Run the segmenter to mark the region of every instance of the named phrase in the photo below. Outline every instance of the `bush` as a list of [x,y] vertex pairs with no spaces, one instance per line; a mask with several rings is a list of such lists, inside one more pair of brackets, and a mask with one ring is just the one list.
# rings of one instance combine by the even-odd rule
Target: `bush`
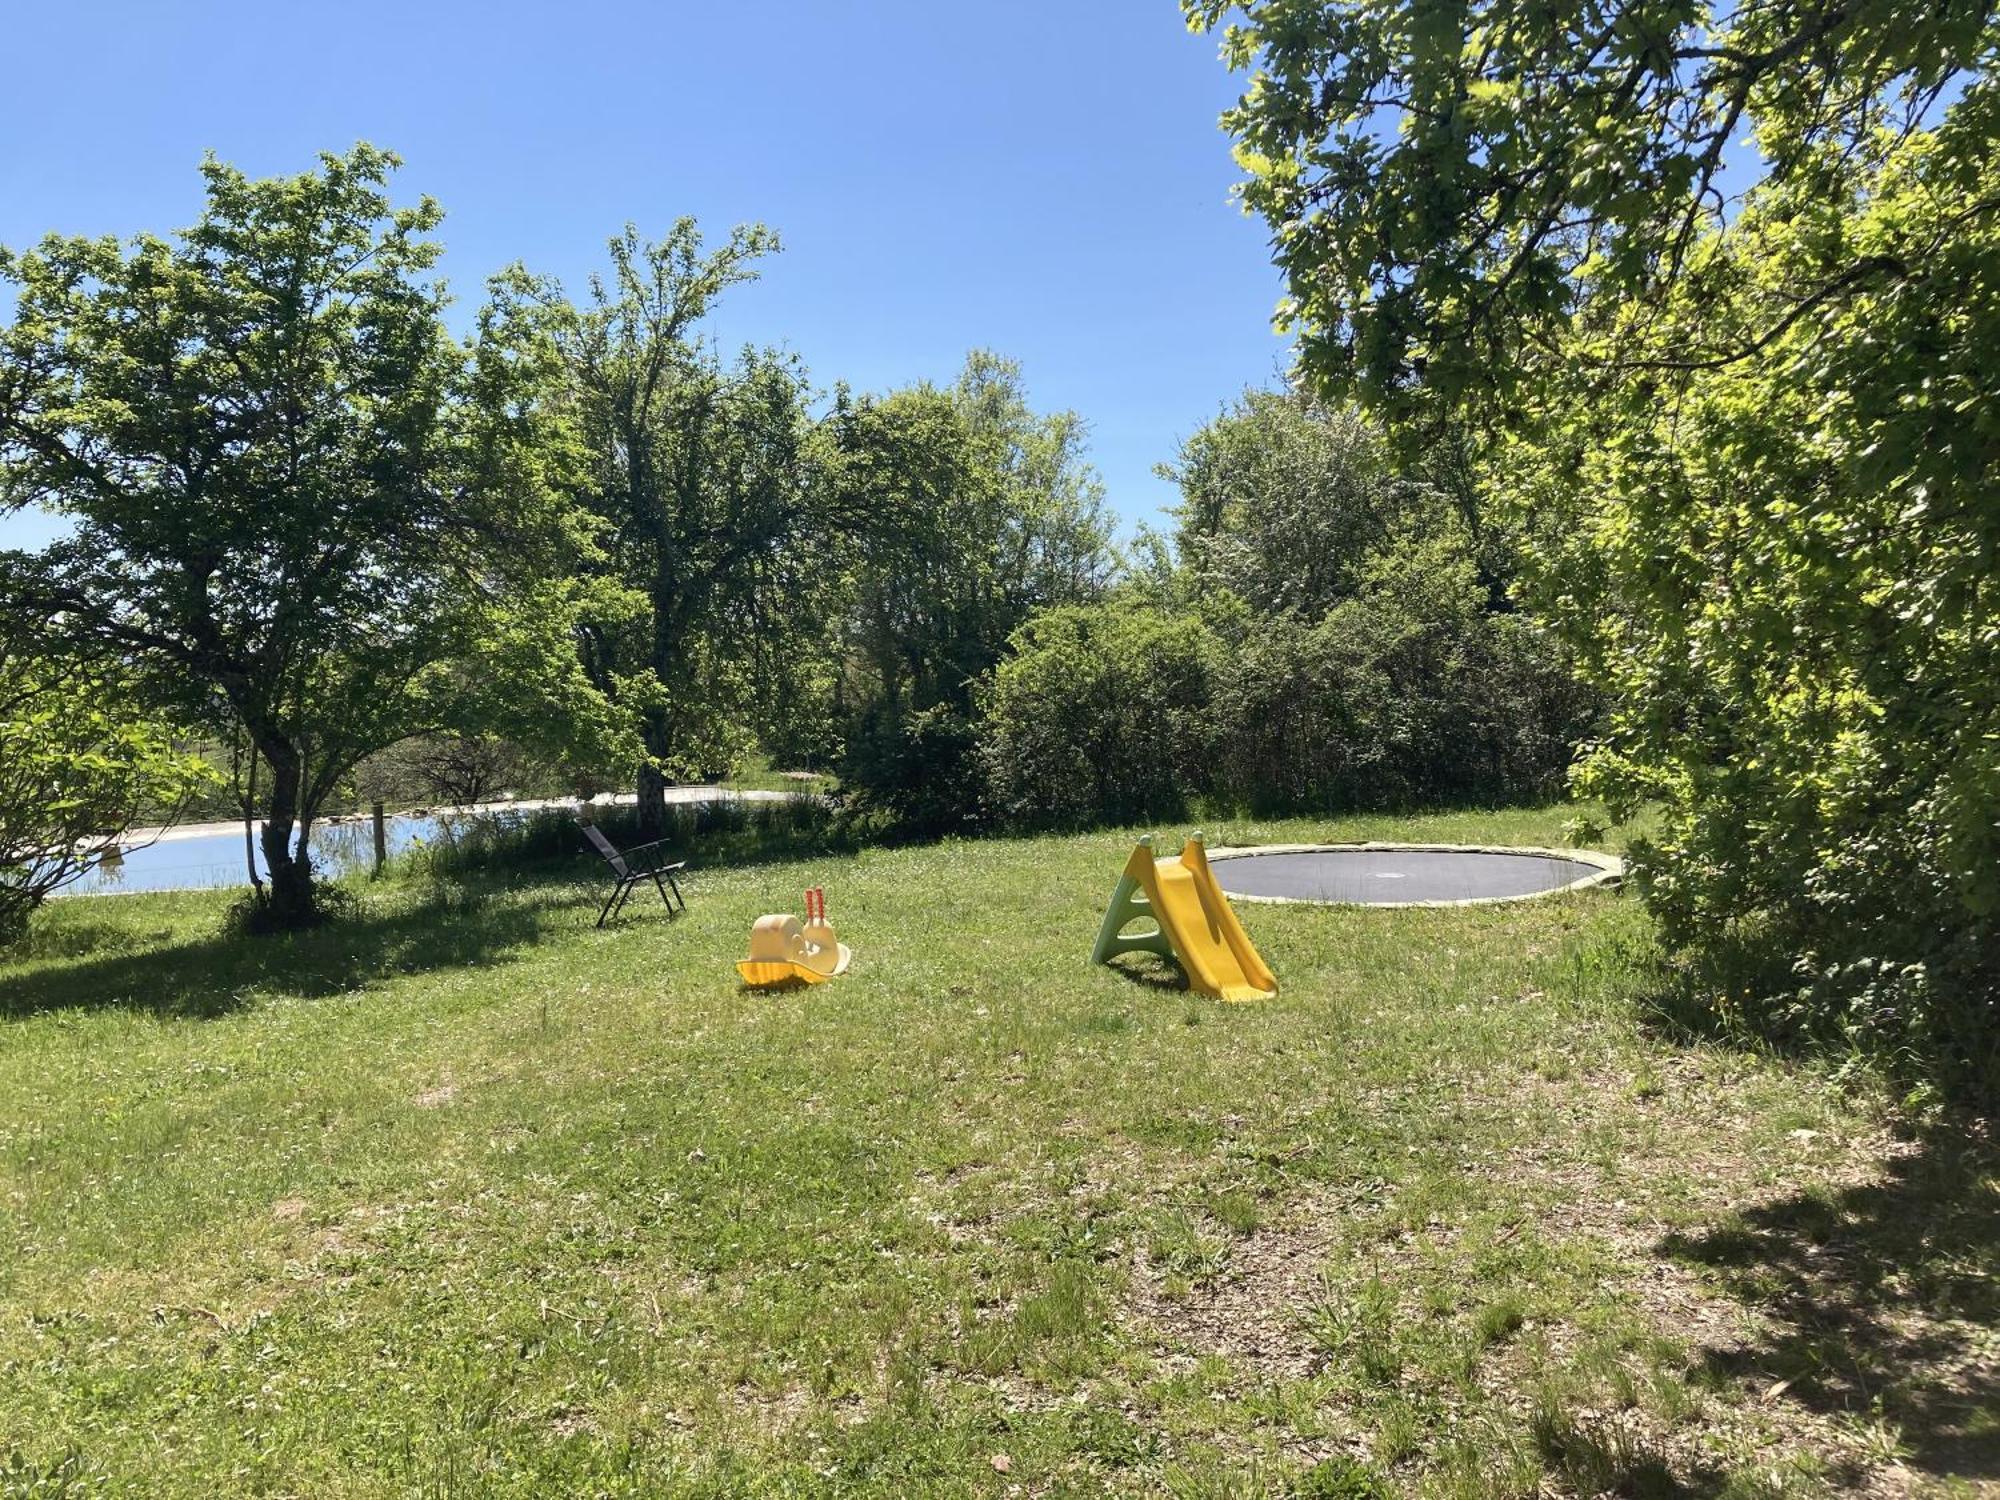
[[166,727],[147,718],[136,705],[130,683],[77,663],[30,659],[11,642],[0,641],[0,947],[21,939],[32,913],[50,894],[95,867],[148,805],[173,806],[199,792],[214,774],[203,762],[178,750]]
[[275,907],[266,885],[245,891],[224,910],[223,931],[234,936],[256,937],[280,935],[352,919],[360,908],[354,892],[335,881],[315,880],[302,907],[286,910]]
[[1470,559],[1435,545],[1417,545],[1377,561],[1364,592],[1337,605],[1316,622],[1284,614],[1250,628],[1216,672],[1206,737],[1218,795],[1261,814],[1523,800],[1548,795],[1560,785],[1576,742],[1594,717],[1594,699],[1577,685],[1561,653],[1536,626],[1520,618],[1486,611],[1487,590]]
[[1041,614],[1015,635],[1012,655],[999,666],[984,704],[984,763],[993,806],[1014,827],[1044,829],[1171,818],[1181,813],[1198,761],[1199,722],[1218,645],[1208,628],[1195,616],[1173,616],[1129,605],[1067,607]]
[[[1560,522],[1535,558],[1536,595],[1616,702],[1601,745],[1582,765],[1578,786],[1622,816],[1645,808],[1655,831],[1633,847],[1633,876],[1692,972],[1710,974],[1717,1016],[1844,1055],[1871,1054],[1917,1087],[1989,1108],[2000,1095],[2000,524],[1993,349],[2000,336],[2000,221],[1980,209],[2000,196],[2000,89],[1969,89],[1935,129],[1765,184],[1701,250],[1701,283],[1647,311],[1647,325],[1679,355],[1716,327],[1718,292],[1734,307],[1727,337],[1755,357],[1691,364],[1669,383],[1649,364],[1624,373],[1621,385],[1563,402],[1495,482]],[[1796,320],[1797,288],[1865,261],[1875,251],[1899,268]],[[1758,950],[1781,958],[1776,977],[1737,962]]]
[[[796,795],[777,800],[729,800],[667,804],[662,835],[677,855],[697,860],[738,863],[851,850],[852,844],[831,801],[815,795]],[[398,857],[398,867],[441,879],[454,879],[537,865],[574,863],[580,868],[594,868],[598,858],[582,837],[573,812],[562,807],[527,811],[484,813],[449,820],[435,841]],[[608,838],[622,849],[642,842],[636,807],[598,808],[592,816]]]
[[981,766],[977,755],[978,725],[964,712],[947,702],[912,711],[881,702],[864,710],[849,740],[841,772],[842,782],[854,790],[863,812],[884,814],[900,836],[928,837],[979,831],[988,821]]

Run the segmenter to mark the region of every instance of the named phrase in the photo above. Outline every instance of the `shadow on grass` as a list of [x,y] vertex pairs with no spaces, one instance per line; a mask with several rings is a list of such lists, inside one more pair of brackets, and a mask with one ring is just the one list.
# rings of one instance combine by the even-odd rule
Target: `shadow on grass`
[[1936,1476],[1986,1480],[2000,1477],[2000,1368],[1991,1354],[2000,1336],[2000,1158],[1986,1121],[1961,1119],[1933,1126],[1903,1144],[1878,1181],[1839,1189],[1805,1189],[1779,1195],[1702,1232],[1668,1235],[1660,1252],[1710,1269],[1721,1288],[1764,1315],[1761,1328],[1738,1346],[1705,1351],[1711,1375],[1782,1387],[1775,1397],[1865,1424],[1879,1419],[1898,1431],[1904,1462]]
[[[588,927],[600,898],[588,887],[551,882],[532,893],[538,900],[500,900],[476,889],[439,887],[407,903],[376,905],[317,930],[280,936],[251,936],[219,931],[178,943],[132,929],[79,928],[76,940],[98,945],[77,960],[0,978],[0,1019],[17,1020],[52,1011],[121,1009],[164,1018],[211,1018],[232,1013],[262,996],[277,994],[314,998],[350,992],[386,975],[489,965],[537,942],[546,932]],[[121,936],[125,943],[116,951],[101,951]]]
[[1547,1470],[1561,1477],[1572,1494],[1630,1497],[1634,1500],[1706,1500],[1724,1494],[1728,1480],[1713,1464],[1695,1463],[1678,1474],[1667,1456],[1653,1449],[1644,1437],[1612,1418],[1583,1419],[1546,1407],[1534,1415],[1531,1430],[1537,1453]]
[[[2000,968],[1979,948],[1967,964],[1939,962],[1930,969],[1931,990],[1922,1000],[1889,989],[1881,993],[1818,991],[1796,969],[1798,942],[1747,923],[1741,932],[1683,952],[1656,954],[1650,964],[1635,968],[1634,998],[1645,1029],[1672,1044],[1714,1043],[1756,1054],[1803,1061],[1862,1062],[1881,1079],[1899,1087],[1916,1089],[1962,1115],[2000,1115],[2000,1025],[1991,997],[2000,980]],[[1850,964],[1857,974],[1872,965]]]
[[1148,952],[1138,951],[1115,956],[1104,965],[1133,983],[1146,988],[1173,993],[1188,994],[1190,986],[1186,973],[1177,963]]

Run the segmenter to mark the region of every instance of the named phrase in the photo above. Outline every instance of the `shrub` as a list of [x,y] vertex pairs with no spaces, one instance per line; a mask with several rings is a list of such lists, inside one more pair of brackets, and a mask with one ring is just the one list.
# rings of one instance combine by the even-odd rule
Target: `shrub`
[[1487,590],[1470,559],[1445,545],[1425,542],[1376,560],[1364,592],[1335,606],[1317,621],[1282,614],[1249,629],[1216,672],[1206,737],[1216,793],[1260,814],[1515,800],[1547,795],[1560,784],[1576,741],[1591,721],[1595,700],[1577,685],[1562,654],[1534,624],[1486,610]]
[[[2000,411],[1991,353],[2000,333],[2000,222],[1977,208],[2000,197],[2000,89],[1969,90],[1935,129],[1761,188],[1701,249],[1702,284],[1646,313],[1678,356],[1717,324],[1716,290],[1728,292],[1735,321],[1720,325],[1756,357],[1692,364],[1667,386],[1647,367],[1600,397],[1566,402],[1501,477],[1519,497],[1565,521],[1535,563],[1536,594],[1616,702],[1601,748],[1584,762],[1579,785],[1620,815],[1649,809],[1654,832],[1634,845],[1634,877],[1692,971],[1709,975],[1717,1015],[1841,1054],[1873,1054],[1910,1082],[1990,1107],[2000,1089],[2000,512],[1995,502]],[[1795,321],[1797,288],[1880,252],[1881,277]],[[1738,961],[1759,951],[1780,958],[1778,975]]]
[[1178,816],[1194,778],[1199,722],[1219,644],[1206,625],[1192,615],[1173,616],[1126,604],[1062,608],[1039,615],[1013,637],[1013,653],[998,668],[984,703],[984,763],[993,806],[1012,825],[1025,828],[1079,827],[1095,822],[1133,822]]
[[976,753],[979,728],[966,712],[947,702],[910,710],[886,702],[872,705],[861,714],[849,740],[841,772],[843,782],[854,788],[864,812],[884,814],[899,835],[923,837],[976,832],[987,822],[982,770]]
[[[826,798],[804,794],[773,800],[729,800],[666,804],[663,834],[676,855],[700,861],[740,863],[849,850],[853,846],[841,827],[836,809]],[[484,813],[448,820],[436,840],[398,857],[398,867],[435,878],[456,879],[536,865],[569,864],[594,872],[599,858],[584,841],[572,812],[562,807],[527,811]],[[622,848],[643,842],[636,807],[596,809],[592,817],[613,843]]]
[[177,805],[213,779],[213,772],[197,758],[180,752],[165,726],[148,719],[136,705],[129,681],[73,663],[30,659],[11,643],[0,641],[0,947],[22,937],[32,913],[48,895],[87,872],[117,846],[144,807]]
[[1227,801],[1260,813],[1377,805],[1399,799],[1390,784],[1402,776],[1407,747],[1389,738],[1397,707],[1375,643],[1367,639],[1381,620],[1365,608],[1338,610],[1317,624],[1283,614],[1256,629],[1223,661],[1216,676],[1204,738],[1210,749],[1214,791]]

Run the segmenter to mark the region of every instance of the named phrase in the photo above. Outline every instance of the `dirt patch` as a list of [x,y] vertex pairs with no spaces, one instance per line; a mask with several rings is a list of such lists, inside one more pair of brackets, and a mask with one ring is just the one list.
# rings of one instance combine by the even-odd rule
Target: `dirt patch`
[[1302,1319],[1322,1291],[1322,1268],[1339,1235],[1335,1220],[1345,1206],[1315,1200],[1294,1207],[1283,1221],[1233,1242],[1222,1272],[1176,1296],[1169,1293],[1169,1279],[1141,1248],[1135,1253],[1131,1269],[1130,1313],[1149,1331],[1159,1359],[1170,1368],[1185,1367],[1204,1357],[1221,1356],[1255,1369],[1261,1379],[1302,1379],[1314,1373],[1321,1356]]
[[597,1424],[588,1412],[574,1407],[558,1408],[551,1416],[550,1425],[553,1434],[560,1440],[598,1431]]
[[739,1381],[728,1393],[726,1404],[756,1432],[767,1438],[781,1437],[795,1428],[812,1412],[815,1404],[812,1392],[804,1384],[790,1383],[775,1389],[769,1389],[749,1381]]
[[[1229,1361],[1238,1391],[1334,1373],[1307,1320],[1372,1280],[1390,1289],[1390,1326],[1431,1318],[1464,1320],[1492,1295],[1547,1300],[1576,1311],[1535,1316],[1472,1360],[1473,1406],[1506,1413],[1556,1475],[1654,1472],[1690,1494],[1715,1493],[1730,1471],[1778,1472],[1803,1458],[1830,1489],[1888,1500],[1955,1484],[1954,1494],[2000,1495],[2000,1290],[1992,1274],[2000,1240],[2000,1175],[1990,1149],[1968,1166],[1963,1142],[1950,1143],[1956,1165],[1936,1165],[1941,1149],[1882,1126],[1842,1131],[1764,1129],[1754,1098],[1691,1065],[1668,1065],[1663,1076],[1492,1077],[1444,1103],[1449,1134],[1464,1136],[1458,1169],[1477,1192],[1438,1191],[1438,1169],[1365,1196],[1315,1193],[1293,1203],[1274,1224],[1230,1243],[1223,1269],[1188,1289],[1140,1253],[1133,1259],[1126,1317],[1170,1371],[1212,1356]],[[1534,1249],[1512,1274],[1506,1245]]]
[[415,1095],[412,1102],[419,1108],[437,1108],[449,1103],[456,1097],[458,1091],[455,1084],[442,1084]]

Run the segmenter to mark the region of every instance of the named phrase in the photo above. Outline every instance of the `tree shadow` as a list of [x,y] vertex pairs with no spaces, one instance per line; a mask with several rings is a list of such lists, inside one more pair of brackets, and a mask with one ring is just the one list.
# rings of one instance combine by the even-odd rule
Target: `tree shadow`
[[1535,1448],[1546,1469],[1562,1478],[1574,1494],[1628,1497],[1632,1500],[1709,1500],[1726,1492],[1727,1478],[1719,1468],[1704,1462],[1682,1463],[1680,1473],[1668,1456],[1652,1447],[1644,1437],[1615,1420],[1601,1417],[1589,1420],[1546,1410],[1537,1412],[1530,1427]]
[[[1638,981],[1631,997],[1643,1030],[1673,1045],[1716,1044],[1756,1055],[1808,1062],[1851,1062],[1859,1048],[1873,1070],[1893,1085],[1916,1086],[1956,1114],[1989,1117],[2000,1111],[2000,1028],[1994,1025],[1988,982],[1937,972],[1939,1018],[1927,1027],[1898,1031],[1890,1021],[1858,1038],[1849,1028],[1857,1010],[1837,995],[1814,995],[1795,968],[1799,942],[1756,922],[1745,922],[1739,929],[1696,948],[1654,953],[1634,965]],[[1885,1018],[1895,1015],[1895,1005],[1879,1005]]]
[[1722,1289],[1763,1315],[1757,1330],[1736,1346],[1702,1351],[1712,1378],[1760,1383],[1771,1400],[1788,1400],[1823,1415],[1887,1423],[1898,1429],[1905,1463],[1931,1474],[1969,1479],[2000,1479],[2000,1367],[1992,1353],[2000,1333],[2000,1160],[1987,1121],[1963,1117],[1934,1125],[1901,1142],[1878,1181],[1840,1189],[1807,1188],[1780,1195],[1700,1232],[1669,1234],[1659,1244],[1660,1253],[1707,1268]]
[[571,886],[532,893],[543,900],[500,900],[478,889],[438,887],[416,901],[362,910],[316,930],[278,936],[253,936],[225,930],[187,941],[164,943],[124,930],[125,946],[89,957],[90,945],[112,942],[115,929],[80,928],[76,944],[85,948],[78,960],[0,977],[0,1020],[18,1020],[60,1010],[122,1010],[164,1018],[205,1019],[227,1015],[265,996],[316,998],[354,991],[384,976],[493,964],[535,943],[552,930],[587,926],[598,901]]

